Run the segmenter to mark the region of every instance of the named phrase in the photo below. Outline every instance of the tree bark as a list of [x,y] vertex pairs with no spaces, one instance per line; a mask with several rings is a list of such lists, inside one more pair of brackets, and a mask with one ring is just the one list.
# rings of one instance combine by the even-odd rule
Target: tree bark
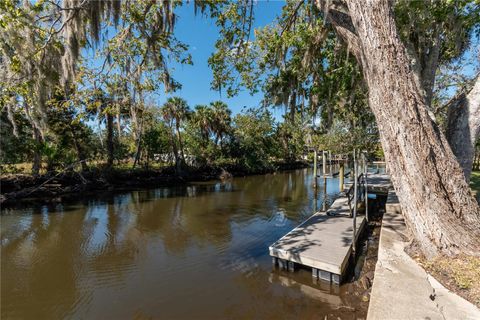
[[140,132],[137,137],[136,144],[136,150],[134,159],[133,168],[135,168],[137,164],[141,163],[140,162],[142,150],[141,145],[142,147],[141,141],[142,143],[142,133]]
[[[416,79],[420,92],[425,97],[425,102],[429,107],[432,101],[437,69],[439,64],[440,57],[441,37],[440,30],[443,26],[436,22],[433,22],[432,31],[432,36],[427,38],[423,37],[415,43],[411,41],[406,41],[406,49],[411,61],[413,71],[415,72]],[[421,35],[412,30],[412,32],[416,38],[421,36]]]
[[185,162],[185,157],[184,152],[183,143],[180,131],[180,126],[178,120],[176,122],[176,132],[179,145],[180,152],[181,158],[181,165],[184,166],[185,166],[186,160]]
[[72,135],[73,144],[77,154],[78,159],[81,165],[82,171],[84,171],[88,170],[88,167],[86,163],[86,159],[84,151],[82,146],[76,133],[76,129],[71,125],[69,125],[69,128]]
[[180,174],[182,171],[182,166],[181,161],[176,143],[175,138],[175,134],[173,130],[173,124],[171,120],[169,125],[170,129],[170,140],[174,157],[175,159],[175,165],[177,174]]
[[447,138],[451,148],[463,170],[466,181],[469,182],[475,155],[475,146],[480,134],[480,77],[477,77],[474,85],[469,92],[462,93],[448,105],[448,109]]
[[114,151],[113,132],[114,128],[113,123],[113,117],[114,116],[107,112],[106,116],[107,142],[106,140],[107,148],[107,167],[110,168],[113,166],[114,156]]
[[[369,1],[361,0],[351,0],[347,2],[350,19],[335,20],[335,16],[329,13],[330,20],[340,36],[346,40],[362,66],[363,73],[369,89],[369,103],[376,119],[387,164],[390,170],[391,178],[400,201],[407,225],[414,235],[426,257],[432,257],[439,253],[454,254],[461,252],[478,255],[480,247],[480,216],[478,204],[471,194],[460,167],[445,138],[435,123],[430,118],[424,96],[420,93],[410,61],[396,28],[390,1],[384,0]],[[326,3],[320,3],[320,7],[324,7]]]
[[32,167],[32,175],[37,176],[39,175],[41,167],[41,162],[42,158],[41,153],[41,147],[43,143],[43,139],[38,129],[34,126],[32,126],[33,133],[33,137],[35,141],[33,160]]
[[143,126],[143,117],[142,119],[141,117],[139,125],[137,122],[135,129],[134,127],[134,130],[138,131],[135,136],[136,136],[136,141],[135,139],[136,147],[135,157],[134,159],[133,168],[135,168],[138,163],[140,163],[141,156],[142,150],[142,146]]

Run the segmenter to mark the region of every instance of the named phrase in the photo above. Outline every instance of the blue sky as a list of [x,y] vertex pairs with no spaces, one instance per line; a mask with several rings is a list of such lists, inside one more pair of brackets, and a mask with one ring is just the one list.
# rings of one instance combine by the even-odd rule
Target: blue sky
[[[192,108],[198,104],[207,104],[216,100],[221,100],[227,103],[234,114],[241,112],[244,107],[258,107],[263,97],[262,93],[251,96],[246,89],[233,98],[228,98],[225,93],[221,95],[218,91],[211,90],[212,72],[208,65],[208,60],[214,49],[215,42],[219,36],[214,20],[204,16],[199,13],[195,14],[192,1],[175,9],[178,17],[175,27],[175,35],[181,41],[190,46],[189,51],[192,57],[193,65],[181,65],[173,63],[169,63],[174,79],[182,84],[182,88],[170,95],[180,96],[186,100]],[[262,27],[272,23],[280,13],[286,1],[274,0],[260,0],[255,3],[254,11],[255,17],[254,28]],[[467,75],[473,74],[478,67],[478,62],[474,60],[477,67],[467,64],[461,71]],[[470,49],[459,59],[460,63],[464,63],[478,53]],[[282,107],[271,110],[277,120],[281,119],[284,112]],[[160,105],[164,103],[168,96],[159,89],[160,95],[156,102]],[[479,49],[479,38],[473,38],[472,49]],[[456,88],[448,88],[448,94],[454,94]],[[98,64],[95,58],[94,64]]]
[[[174,95],[180,96],[188,101],[189,105],[193,108],[197,104],[207,104],[212,101],[221,100],[227,103],[234,114],[240,112],[244,106],[251,107],[258,107],[262,98],[262,93],[252,96],[246,91],[242,91],[237,97],[229,98],[223,93],[221,97],[219,92],[210,89],[210,85],[212,78],[212,73],[208,65],[208,59],[214,49],[214,44],[218,37],[218,29],[215,25],[214,20],[204,17],[200,14],[195,15],[192,3],[180,7],[176,12],[179,16],[175,28],[175,34],[179,40],[189,45],[194,65],[192,66],[187,65],[179,66],[172,65],[175,69],[173,73],[173,78],[182,84],[182,89],[175,92]],[[262,27],[273,22],[276,16],[281,13],[281,9],[285,1],[257,1],[254,11],[255,15],[254,28]],[[275,117],[280,118],[283,113],[283,110],[274,110]],[[159,103],[163,103],[167,98],[163,94],[160,99]]]

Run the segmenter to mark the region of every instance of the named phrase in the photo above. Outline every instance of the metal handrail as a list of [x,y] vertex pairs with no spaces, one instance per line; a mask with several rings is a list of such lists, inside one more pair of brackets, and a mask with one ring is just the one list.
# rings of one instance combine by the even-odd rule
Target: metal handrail
[[[355,205],[364,200],[365,199],[361,199],[361,196],[365,193],[360,191],[365,187],[365,180],[366,180],[363,173],[359,173],[361,174],[357,177],[357,182],[359,186],[357,189],[357,202]],[[353,183],[347,191],[346,194],[348,202],[349,207],[350,217],[353,217],[353,213],[352,202],[354,198],[354,188],[355,184]],[[360,196],[359,198],[358,196],[359,194]]]

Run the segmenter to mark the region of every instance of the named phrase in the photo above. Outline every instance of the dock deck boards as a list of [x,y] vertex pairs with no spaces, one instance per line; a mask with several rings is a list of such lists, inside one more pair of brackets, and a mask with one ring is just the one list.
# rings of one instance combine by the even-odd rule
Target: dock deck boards
[[[390,179],[389,175],[385,174],[373,173],[375,174],[369,173],[367,176],[367,184],[368,192],[373,193],[382,193],[387,194],[392,185]],[[349,183],[345,183],[345,188],[347,189],[351,187],[352,186],[352,182],[347,182]]]
[[[296,263],[341,276],[343,275],[347,267],[352,250],[353,238],[353,221],[349,216],[350,212],[347,197],[343,196],[335,200],[331,207],[325,212],[317,212],[305,221],[277,241],[268,248],[271,256],[279,259]],[[387,192],[391,185],[389,176],[385,174],[368,174],[368,181],[369,193],[372,187],[373,192]],[[366,217],[362,215],[356,217],[356,241],[366,223]]]
[[[349,217],[349,207],[346,197],[341,197],[334,202],[331,208],[324,212],[318,212],[305,221],[269,247],[270,255],[272,256],[336,274],[341,275],[345,269],[352,249],[353,229],[353,225],[352,218]],[[365,216],[357,216],[357,237],[365,223]]]

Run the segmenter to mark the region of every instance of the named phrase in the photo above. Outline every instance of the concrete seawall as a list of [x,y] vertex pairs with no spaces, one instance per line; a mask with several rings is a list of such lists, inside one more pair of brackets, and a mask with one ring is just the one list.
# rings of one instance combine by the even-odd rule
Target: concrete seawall
[[380,238],[379,249],[367,319],[371,320],[390,319],[480,319],[480,310],[474,305],[445,288],[431,276],[403,250],[407,244],[408,234],[399,203],[394,191],[390,190],[388,196],[385,213],[383,219]]

